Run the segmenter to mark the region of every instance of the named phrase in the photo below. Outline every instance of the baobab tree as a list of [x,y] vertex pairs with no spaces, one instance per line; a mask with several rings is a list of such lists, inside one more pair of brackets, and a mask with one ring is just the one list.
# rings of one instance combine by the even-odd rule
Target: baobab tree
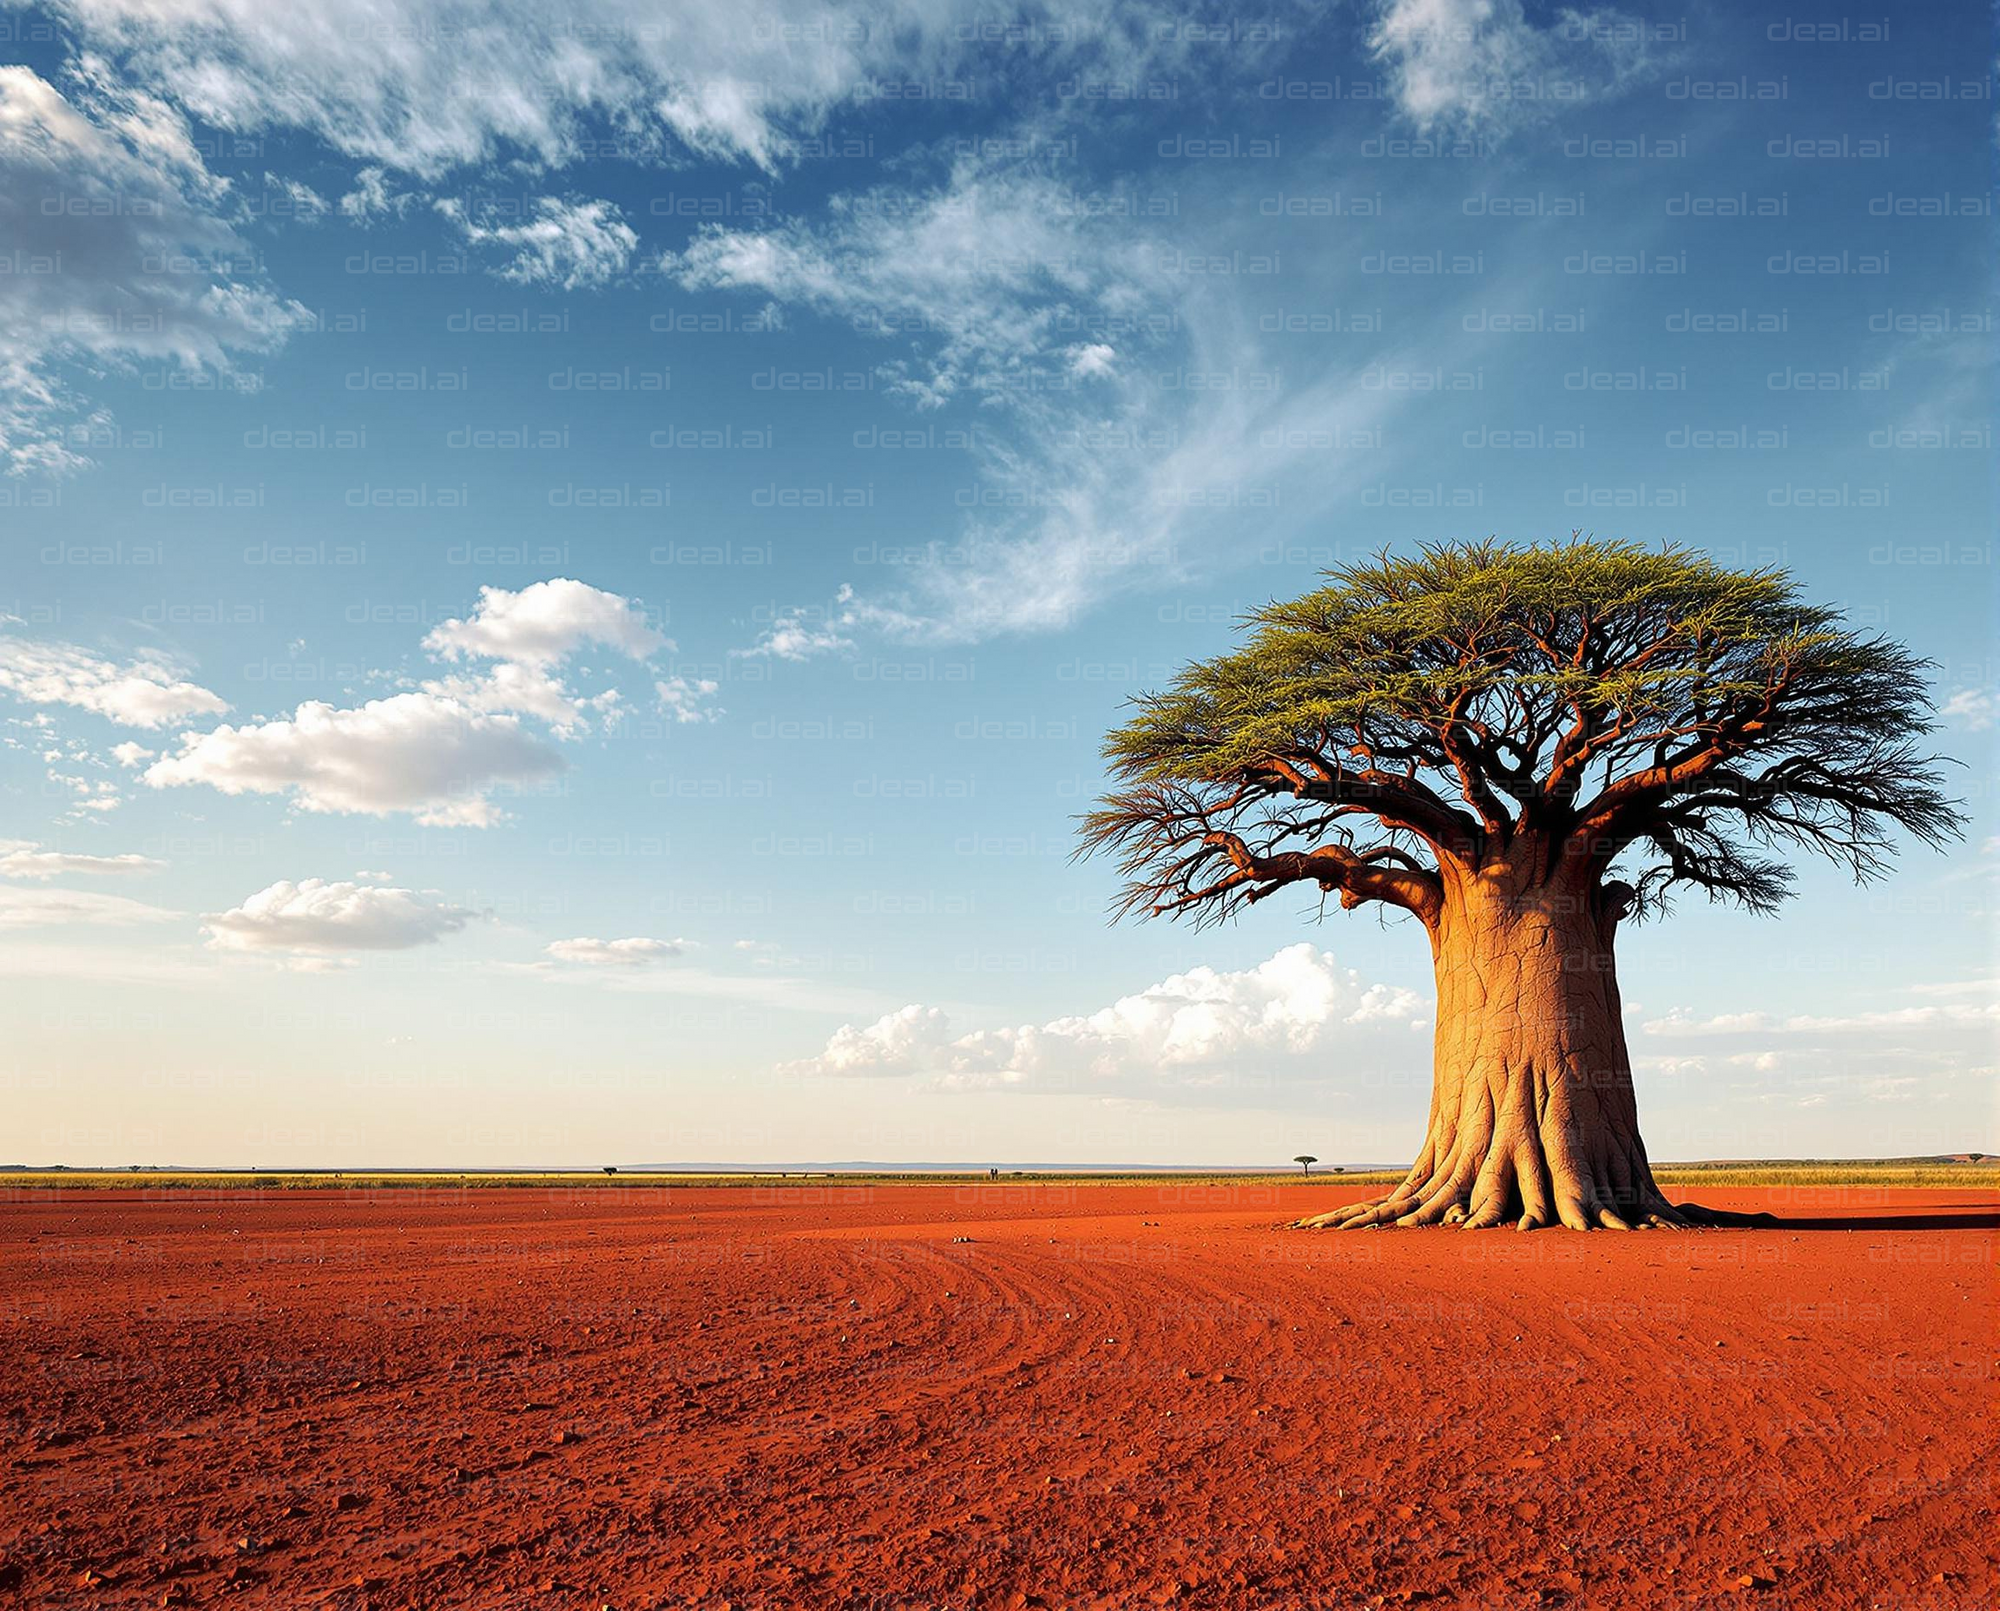
[[1695,551],[1572,538],[1558,545],[1446,544],[1333,570],[1318,591],[1256,611],[1240,649],[1184,668],[1167,691],[1143,697],[1105,746],[1116,784],[1084,822],[1084,850],[1113,853],[1126,880],[1117,912],[1217,922],[1294,885],[1412,916],[1428,934],[1438,994],[1428,1132],[1407,1177],[1388,1195],[1301,1222],[1317,1226],[1670,1227],[1726,1218],[1663,1198],[1639,1133],[1614,961],[1618,926],[1663,911],[1683,889],[1768,914],[1790,893],[1791,872],[1771,851],[1821,852],[1866,882],[1885,873],[1898,829],[1935,848],[1957,835],[1963,821],[1922,741],[1934,724],[1921,659],[1805,600],[1785,573],[1730,571]]

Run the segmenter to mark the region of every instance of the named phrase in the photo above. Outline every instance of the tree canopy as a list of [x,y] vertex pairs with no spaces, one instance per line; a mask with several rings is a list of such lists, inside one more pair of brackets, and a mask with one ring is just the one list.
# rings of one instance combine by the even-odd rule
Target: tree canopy
[[1114,853],[1127,880],[1118,911],[1214,921],[1294,883],[1314,883],[1349,907],[1378,900],[1436,921],[1447,880],[1503,858],[1539,857],[1584,873],[1629,912],[1660,908],[1683,886],[1765,913],[1790,893],[1787,849],[1822,853],[1865,881],[1885,873],[1898,829],[1934,847],[1956,836],[1963,821],[1923,740],[1935,725],[1923,661],[1888,639],[1851,630],[1838,610],[1808,603],[1782,570],[1733,571],[1694,551],[1571,536],[1562,544],[1442,543],[1333,570],[1313,593],[1254,612],[1241,648],[1186,667],[1165,691],[1145,696],[1105,744],[1116,785],[1084,821],[1084,851]]

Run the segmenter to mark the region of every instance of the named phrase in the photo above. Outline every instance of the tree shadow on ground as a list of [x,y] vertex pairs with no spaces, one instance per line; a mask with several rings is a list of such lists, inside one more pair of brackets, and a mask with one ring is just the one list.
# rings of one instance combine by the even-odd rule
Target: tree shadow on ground
[[1805,1215],[1776,1214],[1755,1228],[1800,1231],[1911,1231],[2000,1230],[2000,1205],[1988,1202],[1942,1205],[1938,1212],[1871,1212],[1864,1210],[1845,1213]]

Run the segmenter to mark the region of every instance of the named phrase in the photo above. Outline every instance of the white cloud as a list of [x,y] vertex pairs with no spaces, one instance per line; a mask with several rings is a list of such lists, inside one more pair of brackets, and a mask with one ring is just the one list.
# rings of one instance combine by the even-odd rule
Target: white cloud
[[355,175],[354,188],[340,198],[338,205],[341,214],[350,221],[365,226],[392,214],[399,217],[420,199],[414,192],[392,192],[385,170],[379,167],[364,167]]
[[72,645],[0,637],[0,687],[33,704],[62,704],[85,709],[127,726],[155,728],[193,716],[226,713],[229,704],[209,690],[183,679],[176,668],[161,658],[142,658],[122,666]]
[[[1240,562],[1246,510],[1271,541],[1318,520],[1379,466],[1351,448],[1379,444],[1382,418],[1409,400],[1362,382],[1368,368],[1427,370],[1435,360],[1413,356],[1427,332],[1407,330],[1393,349],[1362,340],[1303,379],[1294,375],[1295,352],[1272,352],[1245,303],[1252,288],[1189,271],[1185,233],[1157,237],[1145,223],[1081,208],[1062,175],[986,157],[961,157],[936,185],[836,196],[820,225],[706,229],[661,267],[689,289],[740,291],[813,311],[884,339],[884,388],[922,410],[956,401],[981,408],[966,444],[975,479],[962,518],[899,568],[898,585],[847,600],[836,611],[782,617],[749,652],[794,659],[848,644],[857,629],[915,642],[952,643],[1065,628],[1090,608],[1128,591],[1174,585],[1213,565]],[[1269,253],[1269,230],[1231,203],[1203,235],[1203,262]],[[1435,334],[1466,356],[1468,339],[1455,313],[1439,316]]]
[[51,784],[70,790],[73,796],[69,816],[78,821],[77,813],[88,812],[104,813],[117,809],[123,800],[116,784],[109,780],[62,773],[51,766],[47,775]]
[[866,1026],[844,1025],[836,1031],[818,1057],[795,1065],[800,1071],[828,1075],[906,1074],[924,1071],[937,1063],[949,1063],[952,1040],[949,1016],[940,1008],[910,1004]]
[[138,767],[142,762],[150,760],[157,752],[133,741],[124,741],[112,747],[110,753],[115,761],[121,766],[129,769]]
[[12,980],[73,979],[105,983],[152,985],[175,989],[219,983],[227,971],[192,948],[169,948],[149,940],[137,945],[107,945],[99,938],[68,944],[52,943],[47,934],[38,932],[32,938],[13,943],[0,943],[0,975]]
[[704,1010],[739,1002],[774,1011],[846,1014],[879,1013],[885,1003],[875,993],[794,974],[739,974],[684,964],[673,966],[564,965],[552,959],[527,963],[497,964],[494,970],[508,976],[534,979],[547,985],[641,995],[683,996]]
[[205,915],[205,930],[216,949],[244,952],[324,954],[406,949],[430,943],[463,929],[477,914],[440,900],[432,893],[401,888],[307,879],[301,882],[277,881],[226,912]]
[[1926,996],[1977,995],[2000,1000],[2000,977],[1986,976],[1972,979],[1921,983],[1907,987],[1909,993]]
[[26,66],[0,66],[0,194],[9,201],[6,241],[11,271],[0,275],[0,462],[12,473],[69,470],[87,461],[71,444],[67,421],[83,409],[63,379],[71,364],[120,365],[149,358],[217,372],[233,372],[235,354],[271,349],[308,315],[258,285],[248,249],[221,216],[227,185],[208,173],[179,113],[157,99],[112,88],[90,63],[78,70],[70,99]]
[[325,218],[331,209],[327,201],[309,186],[297,180],[266,172],[263,180],[270,197],[263,206],[266,213],[289,217],[304,223],[313,223]]
[[204,120],[228,130],[297,127],[368,163],[424,177],[506,156],[553,168],[580,156],[587,141],[642,157],[669,157],[679,150],[776,167],[795,138],[813,132],[829,108],[864,87],[869,74],[921,45],[912,35],[947,38],[957,9],[891,4],[838,5],[792,0],[756,12],[715,0],[661,7],[636,0],[581,0],[557,9],[529,0],[322,0],[307,8],[243,0],[60,0],[56,7],[91,47],[117,52],[127,69]]
[[966,157],[954,165],[948,181],[927,192],[889,188],[835,198],[827,225],[817,231],[796,223],[760,231],[708,227],[681,252],[664,258],[661,269],[689,289],[744,289],[810,307],[881,335],[921,332],[936,344],[922,365],[890,365],[890,390],[928,408],[963,392],[992,393],[1031,384],[1059,385],[1071,375],[1076,347],[1064,332],[1080,312],[1122,307],[1128,312],[1169,284],[1138,231],[1080,216],[1067,188],[1055,178]]
[[534,204],[534,217],[519,223],[484,221],[455,199],[438,201],[437,210],[460,227],[469,245],[511,250],[511,258],[496,271],[499,277],[516,283],[569,290],[604,285],[624,275],[639,238],[623,220],[617,208],[607,201],[567,202],[555,197],[541,197]]
[[587,716],[594,713],[608,724],[616,721],[622,696],[613,688],[588,697],[573,694],[563,681],[539,666],[503,662],[476,676],[451,676],[422,683],[423,693],[461,704],[478,712],[527,714],[547,723],[562,737],[571,737],[584,729]]
[[1115,370],[1117,354],[1113,347],[1104,343],[1088,343],[1069,349],[1069,370],[1072,376],[1086,378],[1111,375]]
[[140,776],[152,788],[204,783],[227,793],[291,794],[306,811],[377,814],[409,812],[428,825],[488,826],[501,817],[489,796],[496,787],[525,784],[562,770],[561,758],[521,723],[530,716],[566,738],[580,730],[588,713],[615,722],[622,705],[617,689],[577,696],[553,670],[586,644],[607,647],[641,662],[672,643],[648,624],[634,601],[569,579],[553,579],[517,591],[485,586],[470,618],[448,620],[425,637],[423,647],[449,660],[486,657],[498,662],[485,670],[424,681],[418,689],[344,709],[317,700],[301,704],[290,718],[183,734],[179,749],[152,761]]
[[1386,65],[1399,111],[1421,129],[1445,128],[1494,138],[1565,108],[1618,93],[1653,66],[1644,45],[1645,30],[1636,20],[1609,8],[1585,12],[1565,7],[1550,28],[1538,28],[1528,21],[1520,0],[1378,0],[1377,17],[1368,41],[1377,60]]
[[[2000,1023],[2000,998],[1981,1002],[1914,1006],[1829,1015],[1777,1015],[1761,1012],[1724,1014],[1701,1018],[1679,1012],[1641,1023],[1642,1032],[1650,1036],[1703,1038],[1739,1035],[1823,1038],[1861,1033],[1928,1028],[1972,1027]],[[1912,987],[1929,994],[1931,987]]]
[[584,645],[605,646],[641,663],[673,643],[649,625],[637,602],[571,579],[557,578],[516,591],[482,586],[479,605],[470,618],[448,620],[425,637],[424,648],[451,661],[480,656],[500,662],[477,676],[452,676],[422,684],[424,693],[480,711],[532,715],[567,737],[581,731],[591,713],[612,724],[620,713],[621,695],[614,689],[587,696],[575,695],[553,670]]
[[632,937],[615,940],[580,937],[549,943],[544,953],[557,961],[592,967],[638,967],[664,958],[683,954],[691,942],[682,939],[664,940],[642,937]]
[[1969,688],[1956,691],[1947,698],[1940,708],[1940,715],[1949,720],[1956,720],[1971,731],[1984,731],[1993,726],[1996,716],[2000,711],[2000,699],[1993,690],[1985,688]]
[[1089,380],[1094,376],[1107,376],[1118,368],[1118,349],[1105,342],[1088,342],[1070,349],[1070,374],[1081,380]]
[[[841,627],[851,625],[855,619],[852,613],[840,607],[829,619],[818,619],[819,612],[797,609],[781,613],[777,620],[763,631],[756,643],[749,648],[731,651],[737,657],[766,657],[800,662],[819,654],[853,649],[853,640],[843,634]],[[843,593],[843,603],[850,595]]]
[[655,691],[660,710],[677,724],[691,724],[714,720],[720,713],[707,703],[719,692],[719,685],[714,679],[693,679],[675,675],[655,683]]
[[181,914],[123,897],[91,892],[0,885],[0,930],[61,925],[128,926],[173,920]]
[[1039,1089],[1100,1090],[1173,1085],[1197,1087],[1218,1081],[1232,1063],[1319,1051],[1339,1031],[1417,1025],[1423,1004],[1415,994],[1399,987],[1367,984],[1327,953],[1303,942],[1285,948],[1252,969],[1234,972],[1197,967],[1088,1015],[1057,1018],[1046,1023],[953,1035],[948,1016],[939,1008],[911,1004],[864,1027],[845,1025],[832,1036],[820,1056],[791,1066],[794,1071],[826,1075],[932,1075],[946,1089]]
[[32,845],[17,845],[10,848],[0,846],[0,878],[43,880],[70,874],[124,876],[155,872],[166,866],[161,861],[134,853],[105,856],[43,850]]
[[303,810],[381,815],[405,810],[427,825],[487,826],[500,818],[487,794],[498,785],[529,783],[561,770],[561,757],[527,733],[513,715],[492,714],[432,693],[405,693],[344,710],[318,701],[301,704],[292,718],[183,736],[180,750],[153,763],[141,776],[153,788],[205,783],[227,794],[292,794]]
[[631,600],[572,579],[558,578],[532,584],[517,592],[495,587],[481,587],[479,605],[469,620],[450,619],[427,635],[423,646],[451,660],[474,655],[536,667],[554,665],[585,644],[602,644],[640,662],[668,645],[668,640],[646,623],[642,608]]

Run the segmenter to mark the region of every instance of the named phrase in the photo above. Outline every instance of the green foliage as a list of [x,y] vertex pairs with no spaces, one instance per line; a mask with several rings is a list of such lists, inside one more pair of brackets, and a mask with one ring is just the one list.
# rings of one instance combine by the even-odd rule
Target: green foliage
[[1961,820],[1920,740],[1933,726],[1923,663],[1894,642],[1850,631],[1836,610],[1807,603],[1782,571],[1733,571],[1694,551],[1576,538],[1554,545],[1440,544],[1335,570],[1314,593],[1255,612],[1241,648],[1185,668],[1166,691],[1144,697],[1104,747],[1119,786],[1085,822],[1085,849],[1113,851],[1130,879],[1123,908],[1213,918],[1295,881],[1424,912],[1441,859],[1472,867],[1532,836],[1589,862],[1626,907],[1656,905],[1678,884],[1766,911],[1788,892],[1789,870],[1764,851],[1804,848],[1835,857],[1862,880],[1884,872],[1897,828],[1935,846],[1956,835]]

